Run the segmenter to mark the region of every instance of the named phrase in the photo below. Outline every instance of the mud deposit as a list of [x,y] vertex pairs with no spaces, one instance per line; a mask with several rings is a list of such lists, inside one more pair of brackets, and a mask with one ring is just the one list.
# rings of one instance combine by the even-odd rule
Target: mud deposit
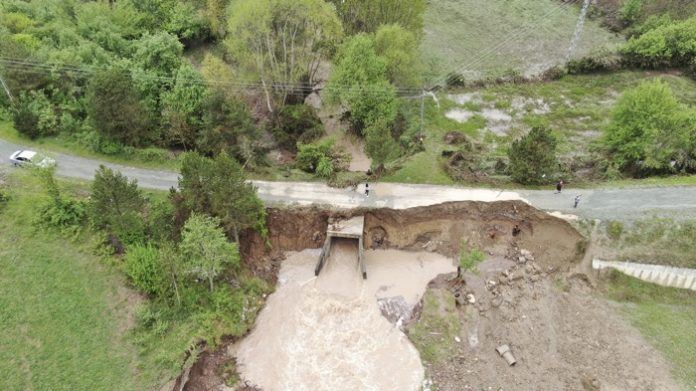
[[[466,274],[464,286],[455,287],[451,280],[441,277],[430,285],[430,289],[440,293],[439,297],[445,297],[457,289],[476,298],[475,304],[463,303],[456,311],[462,326],[458,342],[454,341],[450,356],[439,361],[426,364],[426,375],[439,390],[672,390],[678,390],[679,386],[673,381],[667,364],[660,353],[651,347],[631,325],[617,313],[610,303],[596,296],[584,274],[549,273],[533,261],[522,263],[500,258],[489,259],[480,265],[478,275]],[[509,346],[517,362],[511,368],[494,350],[503,343]]]
[[289,254],[281,268],[276,292],[269,297],[252,333],[239,344],[236,355],[242,379],[266,391],[285,390],[419,390],[425,374],[418,353],[401,330],[382,315],[378,301],[389,303],[392,299],[408,312],[419,300],[428,282],[439,274],[451,272],[455,268],[451,260],[440,255],[431,253],[415,253],[393,250],[376,250],[364,252],[369,280],[363,281],[358,271],[357,256],[357,244],[348,240],[339,240],[334,243],[328,263],[318,278],[314,278],[314,267],[319,256],[319,250],[306,250]]

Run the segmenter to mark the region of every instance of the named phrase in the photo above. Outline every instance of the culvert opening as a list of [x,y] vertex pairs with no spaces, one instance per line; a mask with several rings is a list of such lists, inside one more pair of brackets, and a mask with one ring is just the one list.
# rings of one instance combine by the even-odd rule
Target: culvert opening
[[367,279],[367,272],[364,260],[363,231],[364,233],[364,216],[356,216],[349,219],[334,219],[328,223],[326,238],[320,254],[319,259],[315,268],[315,276],[318,276],[321,272],[329,258],[332,246],[336,240],[353,240],[357,242],[357,266],[363,279]]

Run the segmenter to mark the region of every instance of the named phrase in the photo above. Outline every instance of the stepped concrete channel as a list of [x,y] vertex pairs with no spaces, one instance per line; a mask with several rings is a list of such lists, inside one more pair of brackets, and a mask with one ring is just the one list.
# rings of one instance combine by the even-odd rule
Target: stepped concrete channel
[[616,262],[594,259],[592,263],[593,269],[600,270],[608,268],[613,268],[626,274],[644,281],[657,284],[662,286],[688,289],[696,291],[696,269],[679,268],[660,265],[643,264],[631,262]]

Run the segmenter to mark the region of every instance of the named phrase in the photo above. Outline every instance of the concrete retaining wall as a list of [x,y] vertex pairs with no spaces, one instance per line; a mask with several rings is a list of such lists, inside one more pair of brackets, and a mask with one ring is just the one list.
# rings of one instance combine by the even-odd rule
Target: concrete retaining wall
[[654,283],[662,286],[696,290],[696,269],[679,268],[659,265],[655,265],[626,262],[613,262],[594,259],[592,263],[593,268],[598,270],[606,268],[612,268],[644,281]]

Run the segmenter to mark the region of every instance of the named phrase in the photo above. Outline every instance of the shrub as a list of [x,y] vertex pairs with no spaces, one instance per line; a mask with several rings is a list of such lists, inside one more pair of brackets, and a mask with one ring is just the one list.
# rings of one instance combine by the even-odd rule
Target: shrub
[[558,167],[556,155],[557,140],[548,128],[540,126],[536,126],[526,135],[519,140],[513,142],[508,152],[510,172],[513,179],[518,182],[524,184],[542,184],[550,182]]
[[159,297],[164,295],[168,289],[168,282],[166,272],[159,255],[159,251],[155,247],[148,245],[137,245],[129,247],[124,260],[125,271],[128,276],[136,287],[141,291],[147,294]]
[[16,129],[21,133],[33,139],[54,134],[58,131],[58,118],[54,111],[53,105],[43,91],[39,90],[40,91],[22,92],[18,98],[16,108],[13,113],[13,122]]
[[322,136],[323,132],[323,125],[311,107],[299,104],[301,105],[289,105],[282,108],[277,114],[274,121],[272,132],[277,143],[281,146],[291,151],[297,151],[297,142],[310,143]]
[[595,54],[577,59],[570,60],[567,65],[567,70],[569,74],[585,74],[599,72],[615,71],[621,68],[621,58],[615,54],[610,52],[600,52]]
[[640,17],[643,5],[643,0],[623,0],[621,6],[618,11],[618,14],[620,18],[625,25],[629,25],[635,23],[638,19]]
[[631,38],[621,51],[632,64],[645,67],[661,67],[665,66],[682,67],[688,66],[691,61],[696,57],[696,16],[689,19],[676,23],[663,24],[637,37]]
[[335,147],[333,139],[328,139],[323,141],[309,144],[298,143],[298,153],[296,159],[296,167],[306,172],[314,173],[321,177],[326,178],[330,177],[333,173],[345,170],[350,160],[350,156],[342,151],[340,148]]
[[689,146],[696,133],[693,127],[694,114],[677,101],[668,85],[659,80],[644,82],[637,87],[624,93],[615,106],[603,142],[608,149],[614,163],[624,172],[637,176],[673,172],[677,170],[692,171],[691,167],[696,156]]
[[485,259],[484,253],[480,249],[474,248],[468,251],[468,242],[463,241],[460,256],[460,261],[459,266],[461,271],[472,271],[476,269],[477,265]]
[[163,162],[169,160],[170,156],[169,152],[164,149],[153,147],[146,148],[140,149],[135,149],[134,153],[139,160],[151,162]]
[[39,207],[39,225],[43,225],[58,228],[65,228],[81,226],[87,218],[87,209],[84,201],[61,197],[47,202]]
[[608,237],[613,240],[619,240],[623,232],[623,224],[620,222],[616,221],[612,221],[610,222],[609,222],[606,229]]

